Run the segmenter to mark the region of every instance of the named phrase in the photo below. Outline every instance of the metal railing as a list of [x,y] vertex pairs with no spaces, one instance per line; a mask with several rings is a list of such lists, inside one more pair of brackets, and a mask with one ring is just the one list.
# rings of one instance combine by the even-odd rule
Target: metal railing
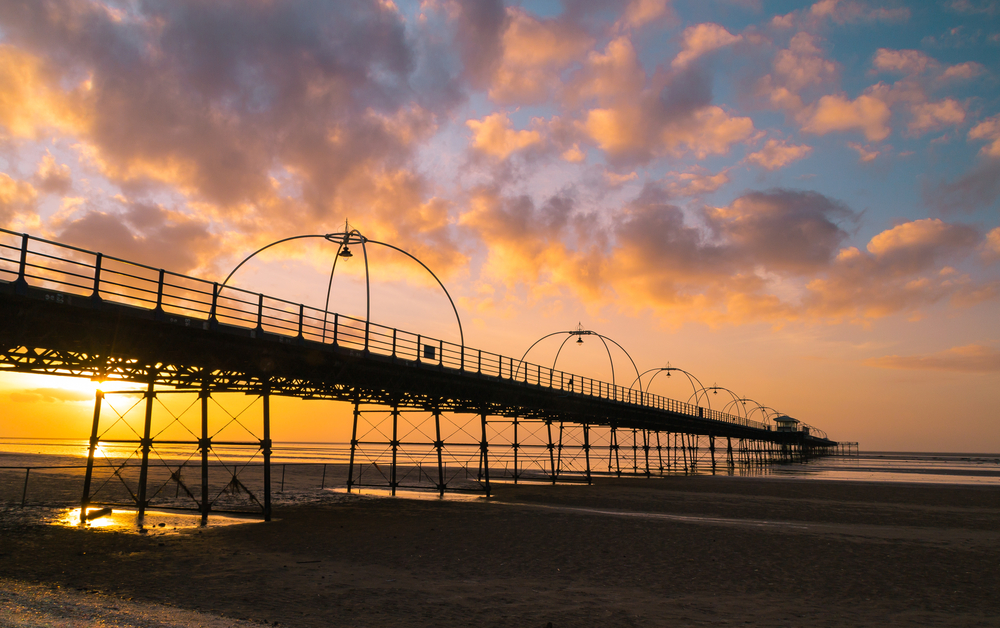
[[155,317],[182,325],[214,329],[224,325],[249,329],[253,338],[268,334],[315,342],[385,356],[422,365],[433,365],[460,374],[494,377],[567,393],[647,407],[704,419],[770,431],[764,423],[627,387],[585,377],[485,351],[238,288],[173,272],[0,228],[0,282],[13,284],[15,292],[26,292],[29,287],[50,291],[44,298],[63,304],[67,296],[89,299],[94,303],[113,303],[151,312]]

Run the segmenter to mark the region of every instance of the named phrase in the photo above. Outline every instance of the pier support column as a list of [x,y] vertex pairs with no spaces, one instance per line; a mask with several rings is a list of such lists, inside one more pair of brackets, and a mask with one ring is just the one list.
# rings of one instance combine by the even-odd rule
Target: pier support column
[[92,429],[89,443],[87,469],[86,467],[83,490],[81,501],[80,522],[82,523],[86,522],[86,510],[90,503],[90,491],[92,480],[95,453],[99,440],[99,422],[103,398],[104,394],[102,390],[98,389],[95,394],[95,402],[93,416]]
[[586,477],[588,485],[592,484],[592,480],[590,458],[589,425],[584,422],[583,426],[584,444],[584,448],[586,464]]
[[206,380],[199,394],[201,410],[201,436],[199,442],[199,448],[201,452],[201,502],[200,506],[202,526],[207,524],[210,509],[209,498],[209,456],[211,445],[208,428],[209,400],[210,394]]
[[518,438],[518,427],[519,423],[517,415],[513,416],[513,441],[512,445],[513,453],[513,478],[515,486],[518,482],[519,476],[519,450],[520,446]]
[[559,430],[559,435],[557,448],[557,452],[556,475],[558,475],[561,471],[561,455],[563,448],[564,422],[560,421]]
[[355,395],[353,417],[353,421],[348,476],[346,486],[349,494],[353,485],[353,477],[355,456],[358,443],[357,434],[358,423],[360,414],[359,405],[359,393],[355,390]]
[[397,482],[397,455],[399,447],[398,434],[398,426],[399,410],[398,406],[394,404],[391,411],[392,421],[392,437],[391,444],[392,454],[390,472],[390,491],[392,496],[396,496]]
[[153,404],[155,398],[154,383],[155,375],[151,375],[146,394],[146,402],[144,422],[144,434],[141,443],[141,449],[142,453],[138,491],[138,520],[141,526],[144,517],[147,504],[146,502],[148,471],[149,455],[152,443],[151,438],[151,428]]
[[548,440],[547,448],[548,448],[550,460],[551,480],[552,485],[556,484],[557,474],[554,449],[555,449],[554,442],[552,436],[552,427],[551,420],[546,420]]
[[713,476],[715,473],[716,468],[716,464],[715,451],[716,451],[715,444],[714,435],[709,434],[709,440],[711,457],[711,461]]
[[656,447],[659,465],[659,472],[662,477],[664,471],[664,467],[662,455],[662,450],[660,438],[660,434],[659,430],[655,430],[656,438]]
[[435,406],[433,413],[435,424],[435,446],[437,454],[438,470],[438,475],[439,479],[438,486],[439,495],[443,498],[445,491],[445,487],[443,461],[443,448],[444,444],[441,437],[440,420],[441,413],[439,408]]
[[647,429],[643,429],[643,448],[645,460],[645,473],[647,478],[651,477],[649,462],[649,452],[650,448],[649,441],[649,433]]
[[489,470],[488,450],[487,427],[487,415],[485,411],[480,412],[481,420],[482,433],[481,450],[481,457],[483,465],[483,469],[485,482],[485,488],[486,496],[489,497],[491,493]]
[[263,438],[261,441],[261,449],[263,454],[264,466],[263,472],[264,474],[264,511],[263,513],[265,521],[271,521],[272,510],[271,501],[271,452],[270,423],[270,390],[267,386],[262,393],[263,415]]
[[[611,427],[611,448],[614,454],[614,459],[617,477],[621,477],[621,471],[619,453],[619,448],[617,436],[617,428],[613,424]],[[611,471],[611,457],[609,454],[609,474]]]
[[728,465],[732,468],[736,465],[733,457],[733,452],[731,438],[727,436],[727,449]]

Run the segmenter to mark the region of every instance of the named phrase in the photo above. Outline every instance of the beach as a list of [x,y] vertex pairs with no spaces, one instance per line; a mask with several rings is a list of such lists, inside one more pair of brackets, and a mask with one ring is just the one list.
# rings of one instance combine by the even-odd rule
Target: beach
[[181,622],[147,625],[210,625],[217,620],[288,626],[640,626],[660,625],[861,626],[909,625],[996,626],[1000,618],[1000,490],[994,487],[710,476],[600,479],[593,485],[495,485],[493,498],[462,501],[394,499],[316,490],[314,499],[275,505],[274,520],[145,535],[18,522],[0,528],[0,566],[7,609],[18,599],[12,591],[33,585],[149,606],[198,613]]

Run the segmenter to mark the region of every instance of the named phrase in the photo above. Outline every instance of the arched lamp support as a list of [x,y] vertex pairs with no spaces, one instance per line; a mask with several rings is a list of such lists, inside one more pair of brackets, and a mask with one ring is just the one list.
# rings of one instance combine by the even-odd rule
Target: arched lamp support
[[426,264],[405,250],[387,243],[370,239],[364,236],[355,229],[340,233],[299,235],[278,240],[256,250],[240,262],[229,274],[220,286],[220,292],[239,268],[258,254],[276,245],[293,240],[309,238],[322,238],[338,244],[338,249],[332,265],[324,309],[324,341],[326,317],[329,310],[329,304],[332,288],[332,282],[338,259],[345,248],[350,244],[361,244],[365,266],[366,292],[366,346],[368,346],[371,319],[370,314],[370,275],[366,244],[371,243],[381,245],[401,253],[418,263],[422,267],[434,278],[447,297],[455,315],[459,331],[463,365],[465,351],[464,332],[458,311],[453,299],[441,280]]
[[[685,375],[692,386],[694,392],[693,396],[697,395],[698,390],[705,388],[699,379],[692,374],[682,369],[675,367],[671,367],[668,362],[667,367],[658,367],[649,369],[636,378],[640,385],[641,390],[642,386],[641,378],[651,372],[656,371],[646,384],[644,391],[648,392],[651,385],[656,376],[663,372],[667,372],[669,377],[669,372],[676,371]],[[696,381],[698,385],[697,389],[695,386]]]
[[593,335],[598,337],[604,346],[608,355],[612,373],[612,385],[616,385],[614,365],[613,359],[607,342],[611,342],[621,350],[629,360],[638,375],[638,370],[636,365],[630,354],[618,343],[612,339],[601,334],[590,330],[584,330],[582,329],[553,332],[541,337],[529,346],[520,359],[518,366],[515,372],[515,378],[518,375],[526,357],[533,348],[542,341],[555,335],[567,334],[567,338],[563,342],[557,352],[554,360],[552,369],[555,370],[556,362],[563,347],[568,340],[574,336],[581,337],[585,335]]

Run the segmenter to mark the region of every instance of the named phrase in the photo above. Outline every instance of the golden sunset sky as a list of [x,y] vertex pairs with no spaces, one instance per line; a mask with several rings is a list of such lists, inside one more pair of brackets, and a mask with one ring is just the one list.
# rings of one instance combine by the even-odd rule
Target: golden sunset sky
[[[627,349],[641,370],[670,364],[823,429],[835,440],[859,441],[863,450],[999,452],[1000,432],[1000,3],[990,0],[777,2],[741,0],[695,2],[583,0],[503,2],[354,0],[36,0],[0,3],[0,227],[220,282],[249,252],[282,237],[343,231],[345,220],[368,237],[404,248],[435,270],[455,298],[469,346],[517,357],[544,334],[583,326],[612,338]],[[0,373],[0,436],[88,437],[94,384]],[[419,266],[396,252],[372,249],[372,321],[458,342],[454,316],[441,290]],[[335,245],[320,240],[277,246],[238,271],[232,282],[248,289],[322,308]],[[274,420],[276,440],[347,440],[347,412],[335,404],[282,401]],[[365,312],[358,257],[338,267],[331,310],[355,315]],[[609,379],[608,355],[592,340],[563,350],[558,368]],[[651,390],[687,401],[688,383],[662,377]],[[559,346],[556,341],[537,346],[527,359],[549,366]],[[616,355],[618,384],[632,367]]]

